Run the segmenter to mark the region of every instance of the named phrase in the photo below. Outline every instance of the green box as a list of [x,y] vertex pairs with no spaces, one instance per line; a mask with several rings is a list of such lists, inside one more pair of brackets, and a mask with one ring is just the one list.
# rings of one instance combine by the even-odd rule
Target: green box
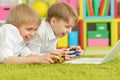
[[103,31],[105,32],[101,31],[88,31],[88,34],[87,32],[89,40],[91,38],[109,38],[109,31]]
[[98,31],[102,31],[100,30],[104,31],[107,30],[107,23],[96,23],[96,30]]

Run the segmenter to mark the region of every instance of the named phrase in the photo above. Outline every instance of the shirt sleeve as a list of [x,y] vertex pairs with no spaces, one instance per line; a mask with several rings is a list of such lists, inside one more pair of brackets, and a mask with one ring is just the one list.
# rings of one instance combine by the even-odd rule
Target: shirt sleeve
[[38,35],[34,36],[35,37],[31,40],[30,41],[27,46],[28,46],[30,50],[34,53],[39,54],[41,52],[41,48],[43,44],[43,42],[40,36],[37,34]]
[[32,54],[35,55],[35,53],[34,53],[29,49],[27,45],[23,48],[23,49],[20,55],[21,56],[27,56]]
[[[15,46],[16,48],[16,43],[17,45],[20,39],[19,37],[18,39],[18,33],[19,35],[17,28],[15,28],[12,26],[8,26],[2,27],[1,25],[0,32],[0,62],[1,62],[6,58],[11,57],[9,56],[14,56],[14,51],[13,53]],[[7,28],[8,27],[10,28]]]

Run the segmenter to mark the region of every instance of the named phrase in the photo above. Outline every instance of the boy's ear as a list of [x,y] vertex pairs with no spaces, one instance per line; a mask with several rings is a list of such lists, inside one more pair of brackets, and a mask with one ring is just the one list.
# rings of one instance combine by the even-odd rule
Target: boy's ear
[[55,17],[52,17],[50,21],[52,27],[53,25],[54,27],[54,25],[57,21]]

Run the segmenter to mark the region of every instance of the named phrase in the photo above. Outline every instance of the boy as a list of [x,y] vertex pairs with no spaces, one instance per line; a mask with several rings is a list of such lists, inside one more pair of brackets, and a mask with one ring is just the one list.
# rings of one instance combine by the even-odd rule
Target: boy
[[[35,53],[37,53],[41,55],[44,53],[45,53],[56,50],[59,54],[60,53],[70,53],[70,51],[65,51],[66,49],[57,50],[56,49],[57,39],[66,35],[70,32],[71,32],[72,28],[75,27],[78,21],[78,17],[77,13],[73,7],[69,4],[63,2],[59,2],[54,4],[49,8],[46,20],[42,22],[40,26],[37,31],[37,35],[33,37],[33,38],[28,45],[31,50]],[[79,52],[81,52],[81,50],[80,46],[76,46],[69,48],[72,49],[70,48],[75,49]]]
[[39,15],[28,5],[26,4],[20,4],[15,7],[10,11],[6,21],[6,24],[2,25],[0,28],[0,62],[4,64],[28,64],[39,63],[43,63],[50,64],[48,63],[53,63],[55,62],[51,59],[54,58],[58,58],[57,55],[58,54],[52,53],[46,54],[41,56],[37,55],[36,55],[29,50],[29,48],[24,48],[28,42],[36,33],[36,31],[41,22],[40,19]]

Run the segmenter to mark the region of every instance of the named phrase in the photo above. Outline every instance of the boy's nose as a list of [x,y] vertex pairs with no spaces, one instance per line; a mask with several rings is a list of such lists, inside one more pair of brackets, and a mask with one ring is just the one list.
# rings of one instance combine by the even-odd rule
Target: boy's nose
[[34,31],[29,34],[32,36],[33,36],[37,33]]

